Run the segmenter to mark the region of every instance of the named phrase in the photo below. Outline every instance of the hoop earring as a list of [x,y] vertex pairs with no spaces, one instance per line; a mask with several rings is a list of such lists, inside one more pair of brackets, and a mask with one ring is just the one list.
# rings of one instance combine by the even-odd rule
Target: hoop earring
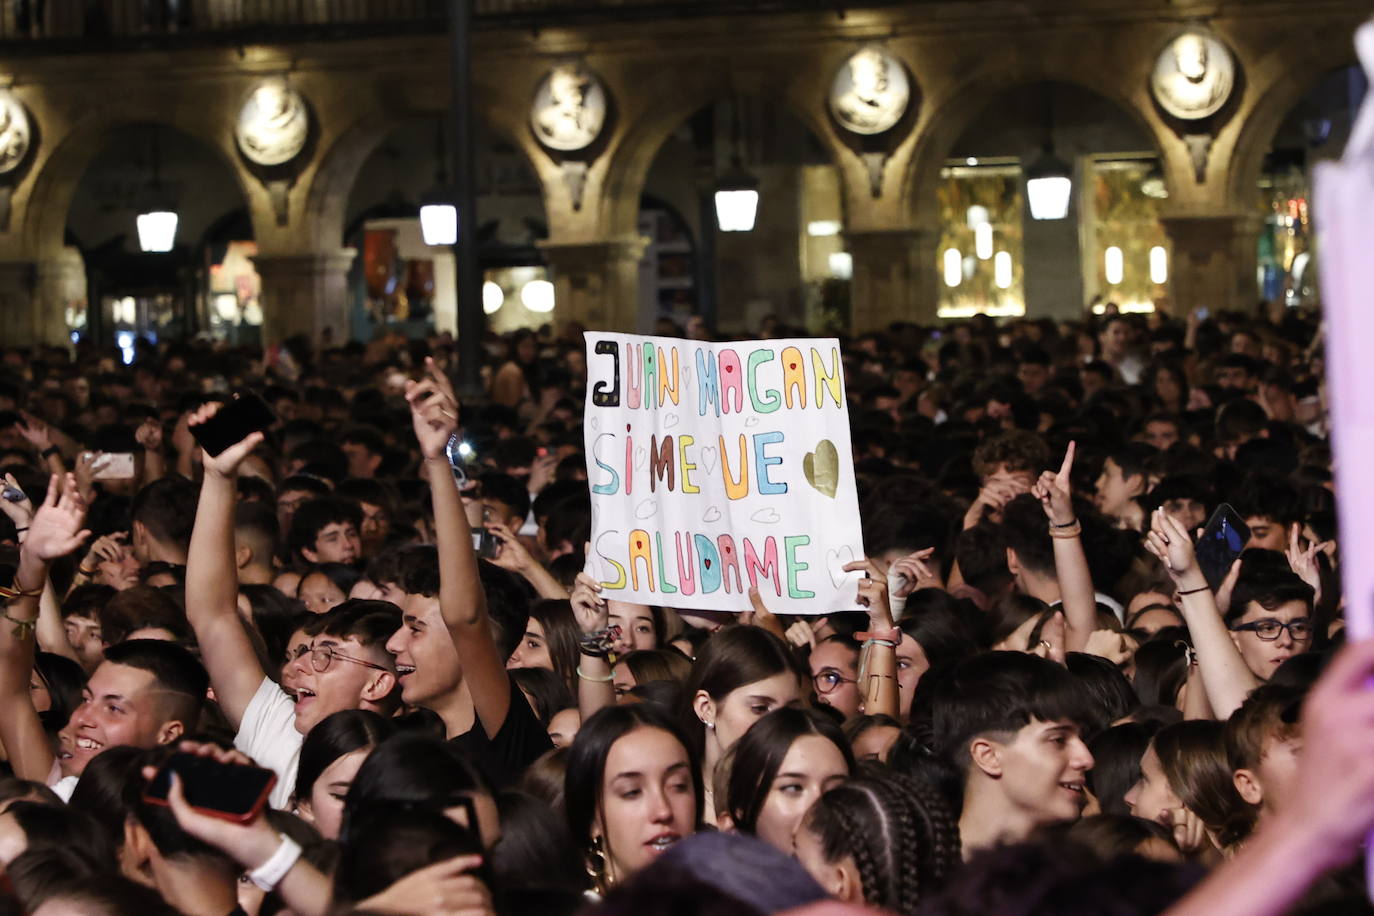
[[595,890],[600,894],[604,894],[608,888],[607,875],[607,865],[604,850],[604,844],[603,837],[597,836],[592,839],[586,857],[586,873],[592,880]]

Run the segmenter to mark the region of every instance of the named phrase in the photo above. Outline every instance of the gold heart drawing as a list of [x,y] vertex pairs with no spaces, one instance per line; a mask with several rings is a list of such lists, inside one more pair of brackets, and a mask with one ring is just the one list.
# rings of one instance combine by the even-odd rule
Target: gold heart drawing
[[806,453],[803,463],[804,474],[807,480],[815,489],[833,499],[838,489],[839,465],[838,453],[834,444],[828,439],[821,439],[814,451]]

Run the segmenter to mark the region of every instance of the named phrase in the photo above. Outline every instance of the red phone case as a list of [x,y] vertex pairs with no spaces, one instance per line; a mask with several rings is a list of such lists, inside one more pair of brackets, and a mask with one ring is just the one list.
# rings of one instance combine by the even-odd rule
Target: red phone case
[[[272,790],[275,786],[278,777],[273,772],[266,782],[260,795],[246,813],[241,814],[191,805],[192,810],[207,816],[239,824],[246,824],[254,820],[266,808]],[[148,795],[145,790],[142,799],[144,803],[164,807],[169,807],[168,801],[164,798],[156,797]]]

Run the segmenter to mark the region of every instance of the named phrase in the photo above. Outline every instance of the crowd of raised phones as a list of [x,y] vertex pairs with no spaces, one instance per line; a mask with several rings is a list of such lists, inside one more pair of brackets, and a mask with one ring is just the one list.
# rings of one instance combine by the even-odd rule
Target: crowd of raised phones
[[[130,364],[95,348],[0,349],[0,595],[0,742],[9,775],[0,781],[0,913],[225,916],[232,914],[665,914],[1246,914],[1369,912],[1361,848],[1374,814],[1374,647],[1346,640],[1319,324],[1292,309],[1174,319],[1109,313],[1075,322],[974,320],[933,329],[907,325],[841,341],[865,553],[852,611],[816,618],[756,592],[743,615],[608,600],[584,560],[592,523],[582,425],[586,363],[580,328],[489,338],[479,391],[457,393],[454,341],[389,337],[318,352],[299,339],[261,353],[200,342],[139,344]],[[1222,505],[1245,541],[1218,571],[1199,561],[1195,540]],[[250,392],[276,414],[271,427],[209,445]],[[770,318],[756,337],[807,336]]]

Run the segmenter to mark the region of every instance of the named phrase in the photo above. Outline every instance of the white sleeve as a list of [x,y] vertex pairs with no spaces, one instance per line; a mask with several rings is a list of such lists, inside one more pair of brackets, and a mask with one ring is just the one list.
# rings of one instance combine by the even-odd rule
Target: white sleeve
[[237,749],[246,754],[261,766],[273,770],[277,777],[277,782],[272,791],[270,801],[273,808],[288,809],[293,791],[303,738],[295,727],[295,707],[290,697],[272,680],[266,677],[246,708],[234,743]]

